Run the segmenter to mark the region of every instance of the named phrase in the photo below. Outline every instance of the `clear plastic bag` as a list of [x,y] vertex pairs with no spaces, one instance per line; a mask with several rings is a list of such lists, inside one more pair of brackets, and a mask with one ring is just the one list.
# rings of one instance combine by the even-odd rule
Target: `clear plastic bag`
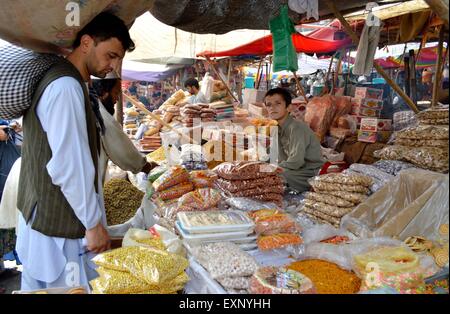
[[245,190],[253,189],[258,187],[277,186],[283,186],[284,182],[281,176],[273,175],[262,178],[251,180],[232,180],[232,181],[219,178],[216,184],[223,190],[229,191],[229,192],[233,193]]
[[204,95],[206,100],[209,101],[211,101],[213,93],[214,93],[214,80],[210,75],[209,73],[206,73],[202,81],[201,80],[201,85],[200,92]]
[[181,146],[181,150],[180,159],[182,163],[185,162],[195,161],[200,162],[205,162],[202,151],[202,146],[193,144],[185,144]]
[[316,180],[313,179],[308,181],[311,186],[313,187],[314,191],[321,193],[327,193],[332,191],[357,193],[367,195],[370,191],[367,187],[359,185],[354,185],[334,183],[323,182]]
[[255,222],[255,232],[259,235],[270,235],[282,233],[300,233],[301,229],[297,222],[287,213],[276,210],[265,210],[263,209],[249,213],[250,218]]
[[[354,207],[355,204],[351,202],[336,196],[330,195],[326,193],[306,192],[305,195],[305,199],[318,202],[321,202],[326,204],[335,206],[340,207]],[[303,201],[300,205],[305,203]]]
[[182,256],[164,251],[151,248],[137,247],[124,247],[97,255],[93,260],[95,264],[102,267],[124,272],[128,272],[137,278],[145,281],[150,285],[161,285],[169,281],[174,279],[182,273],[189,265],[188,261]]
[[318,176],[315,177],[310,180],[310,184],[312,182],[335,183],[339,184],[352,185],[359,185],[364,187],[368,187],[372,184],[372,180],[370,177],[363,175],[347,175],[340,173],[329,173],[331,174],[326,174]]
[[332,124],[336,111],[336,106],[334,96],[326,95],[322,97],[315,97],[310,101],[308,103],[306,108],[305,121],[315,133],[318,137],[321,142],[325,139],[324,138]]
[[352,164],[349,169],[368,176],[379,181],[386,183],[395,178],[391,175],[371,165],[361,164]]
[[434,172],[418,169],[408,169],[400,172],[398,176],[347,215],[342,220],[342,227],[360,237],[391,236],[397,236],[401,239],[405,239],[410,236],[420,235],[431,240],[439,240],[438,230],[440,225],[448,222],[449,194],[448,190],[449,184],[448,176]]
[[385,172],[394,176],[398,175],[400,171],[411,168],[416,168],[413,164],[406,162],[395,160],[380,160],[371,165]]
[[184,211],[200,211],[213,209],[217,208],[218,205],[221,199],[221,195],[217,190],[209,188],[204,188],[202,189],[198,189],[194,191],[188,193],[182,196],[178,201],[178,205],[177,212]]
[[250,285],[250,278],[252,278],[248,276],[246,277],[235,277],[233,278],[227,277],[220,279],[218,279],[218,281],[224,288],[229,289],[245,290],[249,289]]
[[194,190],[194,185],[190,182],[185,182],[178,184],[169,188],[165,190],[163,190],[157,193],[158,198],[159,198],[164,201],[177,199],[190,192]]
[[237,197],[232,197],[230,198],[226,198],[225,200],[226,204],[232,207],[232,208],[244,211],[253,211],[262,209],[275,210],[281,210],[281,208],[275,204],[274,203],[264,202],[247,198]]
[[158,249],[161,250],[165,250],[166,248],[160,237],[155,235],[148,231],[140,229],[130,228],[125,235],[122,242],[122,247],[136,246],[140,246]]
[[273,267],[262,267],[256,272],[251,279],[249,292],[253,294],[312,294],[316,293],[315,287],[311,280],[302,274],[296,271],[283,268]]
[[189,174],[183,167],[179,166],[175,166],[170,168],[160,176],[153,182],[153,186],[157,192],[159,192],[189,180]]
[[272,250],[282,248],[297,246],[302,245],[303,241],[301,236],[297,234],[287,233],[282,233],[278,234],[275,234],[263,236],[259,236],[257,240],[257,244],[259,249],[263,251]]
[[396,137],[399,139],[425,140],[429,139],[434,140],[449,140],[449,128],[450,127],[446,126],[421,125],[406,128],[396,133]]
[[350,241],[355,237],[350,233],[343,229],[337,229],[328,225],[317,225],[302,232],[303,241],[306,246],[312,243],[318,243],[336,236],[347,237]]
[[238,161],[236,162],[225,162],[217,166],[214,170],[218,175],[221,178],[228,180],[242,180],[257,179],[275,175],[282,173],[282,169],[274,165],[262,162],[256,161]]
[[427,109],[420,112],[416,114],[417,119],[422,122],[424,120],[448,119],[449,117],[449,110],[448,106],[442,106],[444,107],[439,107]]
[[215,173],[209,170],[196,170],[198,171],[194,171],[190,172],[190,180],[194,185],[196,189],[203,188],[210,188],[214,187],[215,184],[218,177]]
[[316,200],[305,199],[303,202],[306,207],[312,209],[316,214],[319,212],[333,217],[340,218],[347,214],[353,210],[354,206],[348,207],[339,207],[321,202],[315,201]]
[[218,279],[250,276],[254,274],[258,267],[257,263],[253,257],[239,248],[236,244],[228,242],[222,242],[218,243],[209,243],[200,245],[192,248],[192,252],[197,261],[207,269],[213,279]]

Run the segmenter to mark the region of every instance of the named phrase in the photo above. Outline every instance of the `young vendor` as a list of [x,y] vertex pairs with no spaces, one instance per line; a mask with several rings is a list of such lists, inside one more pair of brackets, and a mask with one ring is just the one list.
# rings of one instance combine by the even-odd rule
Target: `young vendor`
[[281,88],[277,88],[267,91],[264,101],[270,118],[278,121],[278,162],[280,167],[284,170],[283,174],[287,182],[289,187],[300,192],[307,191],[311,188],[307,181],[310,178],[318,174],[324,162],[321,156],[321,146],[319,140],[309,126],[302,122],[295,120],[289,115],[288,108],[292,99],[289,91]]

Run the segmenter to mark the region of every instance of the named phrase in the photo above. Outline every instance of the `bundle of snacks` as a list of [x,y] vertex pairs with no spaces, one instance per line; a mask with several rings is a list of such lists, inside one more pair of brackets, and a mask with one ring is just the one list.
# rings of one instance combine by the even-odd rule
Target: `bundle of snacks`
[[406,128],[400,131],[396,132],[396,138],[399,139],[422,140],[449,140],[449,129],[448,125],[446,126],[422,125],[418,125],[420,126],[415,126]]
[[249,276],[245,276],[247,277],[227,277],[220,279],[217,280],[227,291],[234,294],[235,290],[241,291],[238,293],[248,293],[248,289],[250,288],[250,281],[251,277]]
[[386,173],[391,175],[396,176],[398,175],[400,171],[411,168],[416,168],[413,164],[401,161],[395,160],[380,160],[371,165],[381,170]]
[[409,293],[408,290],[417,288],[424,285],[424,270],[420,268],[420,263],[418,255],[409,249],[402,246],[396,247],[380,247],[354,257],[354,270],[363,278],[370,278],[366,280],[362,288],[364,290],[375,289],[384,286],[389,286],[403,293]]
[[350,174],[348,173],[358,174],[362,174],[372,178],[373,182],[370,188],[371,192],[375,193],[395,177],[386,173],[378,168],[371,165],[361,164],[352,164],[349,169],[345,170],[343,173]]
[[214,171],[218,176],[217,186],[225,193],[233,197],[248,197],[253,199],[273,202],[279,206],[282,206],[284,187],[283,182],[280,177],[281,169],[276,166],[262,162],[256,161],[240,161],[236,162],[225,162],[216,167]]
[[188,266],[188,261],[182,256],[165,251],[146,247],[131,246],[117,249],[97,255],[93,260],[96,265],[101,266],[98,270],[100,277],[90,282],[93,288],[95,293],[172,293],[182,289],[184,285],[189,279],[184,271]]
[[297,246],[303,243],[301,236],[297,234],[285,233],[277,233],[279,234],[267,235],[258,237],[257,242],[258,248],[263,251],[272,250],[292,246]]
[[354,173],[350,174],[340,173],[335,173],[327,174],[315,177],[309,181],[315,192],[305,193],[305,199],[302,201],[301,212],[308,217],[321,223],[327,223],[338,228],[342,217],[349,213],[359,204],[365,200],[370,192],[369,187],[374,183],[373,179],[365,175]]
[[215,115],[214,110],[210,109],[208,104],[189,104],[184,106],[181,110],[181,115],[183,123],[187,127],[192,127],[194,124],[194,120],[198,120],[198,122],[210,122],[214,121]]
[[141,150],[146,151],[154,151],[162,147],[162,143],[161,138],[159,134],[155,134],[155,135],[148,136],[146,135],[139,141],[140,147],[141,145]]
[[177,199],[185,194],[194,190],[194,186],[189,180],[189,173],[183,167],[179,166],[174,166],[167,170],[154,181],[152,185],[153,189],[157,192],[156,195],[158,198],[164,201]]
[[228,278],[239,278],[252,276],[258,268],[258,264],[253,257],[241,249],[236,244],[229,242],[221,242],[217,243],[205,243],[193,248],[193,254],[196,259],[211,275],[213,279],[217,279],[224,280]]
[[183,90],[179,90],[176,92],[163,103],[160,108],[162,110],[170,106],[174,106],[181,101],[186,97],[185,93]]
[[177,212],[184,211],[197,211],[212,210],[216,209],[221,199],[221,195],[217,190],[210,188],[201,188],[188,193],[179,198]]
[[252,276],[250,284],[250,293],[255,294],[312,294],[316,293],[316,289],[313,283],[309,278],[297,271],[283,268],[271,267],[264,267],[257,270],[257,272]]
[[416,114],[416,117],[419,121],[419,123],[429,125],[448,125],[449,123],[449,109],[447,105],[446,107],[442,107],[432,108],[422,111]]
[[193,186],[197,189],[204,188],[211,188],[215,186],[216,181],[218,177],[215,173],[209,170],[198,170],[196,171],[191,171],[190,174],[190,181],[195,185]]
[[288,268],[301,273],[312,281],[316,289],[318,294],[353,294],[359,292],[361,285],[361,280],[354,273],[344,270],[337,265],[323,260],[312,259],[312,260],[297,261],[288,266]]
[[288,214],[278,210],[261,209],[253,212],[249,213],[250,218],[255,222],[255,232],[259,235],[270,235],[282,233],[300,233],[301,229],[297,222]]
[[104,200],[107,222],[109,226],[123,224],[134,216],[141,205],[144,193],[139,190],[128,181],[121,179],[112,179],[106,183],[104,187]]

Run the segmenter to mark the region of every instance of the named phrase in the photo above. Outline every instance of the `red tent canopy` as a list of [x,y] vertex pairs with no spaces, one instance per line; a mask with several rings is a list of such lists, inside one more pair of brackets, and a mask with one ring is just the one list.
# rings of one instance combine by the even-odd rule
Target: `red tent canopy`
[[[293,43],[297,52],[310,53],[329,53],[337,51],[341,48],[351,44],[352,42],[350,38],[346,38],[342,40],[324,40],[302,35],[302,34],[297,33],[292,35]],[[273,53],[273,46],[272,35],[268,35],[244,45],[237,47],[233,49],[219,52],[206,51],[196,55],[200,57],[223,57],[249,55],[268,55]]]

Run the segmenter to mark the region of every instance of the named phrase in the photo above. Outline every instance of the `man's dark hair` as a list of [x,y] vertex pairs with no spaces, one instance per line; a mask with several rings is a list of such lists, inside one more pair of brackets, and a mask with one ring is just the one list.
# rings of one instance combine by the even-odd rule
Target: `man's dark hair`
[[107,93],[109,94],[107,98],[102,101],[102,103],[107,111],[112,115],[113,115],[115,110],[114,107],[114,102],[113,104],[111,93],[113,89],[116,85],[120,79],[99,79],[97,80],[92,80],[92,87],[98,96],[102,98]]
[[124,22],[118,17],[112,14],[107,12],[103,12],[98,15],[82,29],[79,31],[73,44],[74,49],[80,46],[81,42],[81,37],[84,35],[89,35],[94,39],[96,44],[108,40],[112,38],[117,38],[121,42],[123,47],[125,51],[131,52],[135,49],[135,45],[130,37],[128,29]]
[[199,87],[199,83],[197,79],[193,78],[189,78],[188,81],[187,79],[184,85],[186,88],[189,87],[196,87],[197,89],[201,88]]
[[290,92],[286,89],[282,88],[275,88],[270,90],[269,90],[266,94],[264,98],[268,97],[266,96],[280,95],[282,96],[286,103],[286,107],[290,105],[292,101],[292,97]]

